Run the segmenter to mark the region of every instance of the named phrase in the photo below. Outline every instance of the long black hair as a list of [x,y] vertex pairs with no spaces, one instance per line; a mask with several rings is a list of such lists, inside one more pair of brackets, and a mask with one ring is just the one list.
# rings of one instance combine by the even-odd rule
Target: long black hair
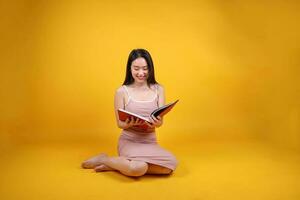
[[159,83],[155,80],[154,67],[153,62],[150,54],[147,50],[143,49],[134,49],[130,52],[127,63],[125,81],[124,79],[123,85],[129,85],[133,83],[134,82],[134,78],[132,76],[131,69],[131,65],[134,60],[141,57],[145,59],[147,63],[148,70],[148,74],[147,83],[148,87],[150,87],[150,84],[157,84]]

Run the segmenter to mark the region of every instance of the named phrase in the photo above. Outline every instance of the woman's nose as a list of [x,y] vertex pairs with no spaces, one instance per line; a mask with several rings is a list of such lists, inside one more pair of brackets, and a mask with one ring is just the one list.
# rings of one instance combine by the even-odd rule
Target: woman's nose
[[138,75],[143,75],[145,73],[142,71],[138,71]]

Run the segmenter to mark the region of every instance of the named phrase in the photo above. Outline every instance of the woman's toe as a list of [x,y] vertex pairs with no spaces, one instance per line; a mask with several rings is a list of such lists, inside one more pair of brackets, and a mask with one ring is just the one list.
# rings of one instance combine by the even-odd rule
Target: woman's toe
[[85,162],[82,162],[81,167],[87,169],[91,168],[92,166],[90,165],[92,164],[87,161],[83,161]]
[[105,170],[105,165],[100,165],[96,167],[93,169],[97,172],[100,172]]

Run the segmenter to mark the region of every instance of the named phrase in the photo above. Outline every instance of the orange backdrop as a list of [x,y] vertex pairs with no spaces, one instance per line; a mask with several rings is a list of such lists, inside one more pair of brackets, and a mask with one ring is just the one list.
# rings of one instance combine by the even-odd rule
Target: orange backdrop
[[113,109],[113,95],[124,79],[126,60],[132,48],[144,48],[150,51],[154,60],[157,80],[166,88],[166,102],[181,99],[175,109],[165,117],[165,125],[158,130],[162,140],[173,141],[211,139],[255,139],[300,149],[300,113],[299,47],[300,43],[299,14],[300,5],[295,1],[204,1],[71,1],[29,1],[15,0],[0,4],[1,23],[0,67],[0,144],[4,148],[21,143],[27,143],[101,141],[115,142],[120,132],[116,125]]

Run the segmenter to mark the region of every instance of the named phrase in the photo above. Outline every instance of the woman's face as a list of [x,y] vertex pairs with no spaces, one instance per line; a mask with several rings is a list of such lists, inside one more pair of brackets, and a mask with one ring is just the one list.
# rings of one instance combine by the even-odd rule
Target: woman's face
[[140,83],[146,82],[148,77],[148,68],[146,60],[143,58],[141,57],[134,60],[131,65],[131,69],[132,77],[133,77],[135,82]]

